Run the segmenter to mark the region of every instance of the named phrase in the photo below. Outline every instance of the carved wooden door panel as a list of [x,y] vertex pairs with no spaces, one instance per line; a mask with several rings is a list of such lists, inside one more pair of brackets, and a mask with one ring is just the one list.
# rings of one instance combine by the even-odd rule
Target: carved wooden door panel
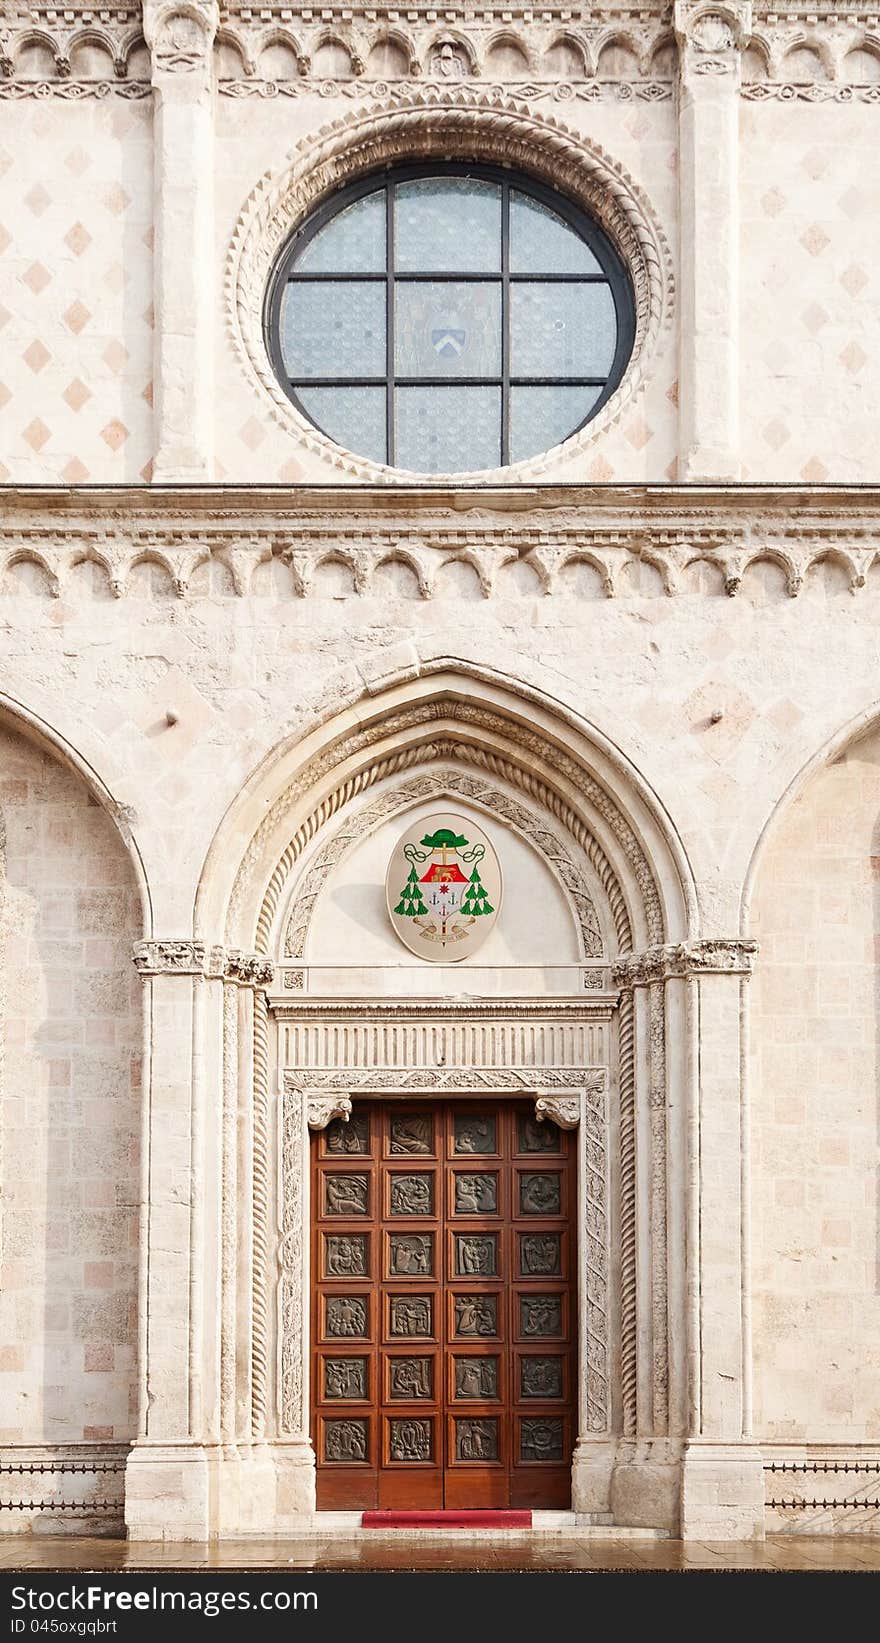
[[468,1100],[441,1103],[359,1102],[348,1124],[336,1120],[312,1141],[313,1236],[312,1394],[319,1509],[568,1506],[576,1400],[575,1153],[571,1135],[534,1118],[534,1103]]

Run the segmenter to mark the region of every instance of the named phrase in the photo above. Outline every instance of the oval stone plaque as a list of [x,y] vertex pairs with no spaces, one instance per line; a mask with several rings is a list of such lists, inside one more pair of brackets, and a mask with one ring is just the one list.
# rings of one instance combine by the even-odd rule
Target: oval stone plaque
[[488,837],[470,821],[453,814],[439,814],[416,823],[400,839],[392,855],[386,878],[386,896],[390,920],[398,936],[409,950],[432,963],[459,962],[477,950],[495,924],[501,907],[502,881],[499,859]]

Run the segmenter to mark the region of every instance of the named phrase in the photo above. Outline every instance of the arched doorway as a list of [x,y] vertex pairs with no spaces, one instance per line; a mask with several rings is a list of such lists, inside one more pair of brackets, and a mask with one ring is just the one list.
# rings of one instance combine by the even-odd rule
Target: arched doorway
[[[384,1111],[403,1099],[442,1122],[447,1140],[431,1159],[446,1171],[458,1101],[538,1104],[573,1137],[559,1152],[575,1168],[577,1328],[573,1346],[572,1499],[578,1510],[608,1514],[614,1472],[638,1473],[650,1442],[650,1483],[664,1523],[674,1522],[686,1411],[684,1340],[670,1325],[668,1273],[679,1263],[684,1216],[667,1192],[668,1127],[663,1091],[680,1073],[663,1031],[668,999],[685,993],[681,969],[620,960],[687,937],[694,912],[685,862],[656,803],[614,749],[564,709],[474,667],[436,662],[332,717],[257,773],[223,825],[208,860],[198,907],[197,931],[223,930],[226,951],[255,986],[223,993],[224,1091],[218,1183],[225,1207],[235,1191],[238,1212],[221,1216],[218,1427],[265,1495],[266,1465],[276,1476],[274,1527],[296,1522],[315,1506],[315,1423],[310,1422],[312,1347],[310,1308],[321,1281],[309,1258],[313,1227],[309,1137],[342,1116]],[[395,940],[375,911],[378,867],[389,836],[442,795],[443,806],[465,807],[528,861],[540,894],[525,883],[507,933],[519,947],[508,965],[488,951],[450,975],[380,955],[372,944]],[[535,910],[555,906],[564,946],[541,949]],[[325,931],[335,929],[347,953],[322,948]],[[509,1149],[498,1165],[514,1172],[523,1160]],[[520,1228],[506,1221],[503,1235],[515,1242]],[[388,1162],[383,1139],[370,1163]]]

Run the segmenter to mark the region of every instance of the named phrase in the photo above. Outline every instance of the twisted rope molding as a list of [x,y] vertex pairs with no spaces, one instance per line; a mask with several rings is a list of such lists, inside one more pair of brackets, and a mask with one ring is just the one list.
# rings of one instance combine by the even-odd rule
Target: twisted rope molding
[[253,1217],[252,1241],[253,1255],[251,1306],[251,1415],[253,1436],[259,1438],[265,1434],[267,1405],[268,1335],[268,1303],[267,1292],[269,1180],[268,1139],[268,1012],[265,992],[258,990],[254,995],[253,1036],[253,1172],[252,1195]]
[[621,996],[619,1018],[620,1234],[621,1311],[621,1395],[623,1436],[634,1437],[637,1423],[637,1309],[635,1122],[635,1069],[633,996],[627,992]]
[[[277,380],[266,353],[263,330],[265,294],[274,260],[291,232],[318,201],[351,180],[400,160],[437,157],[491,160],[532,174],[565,191],[604,226],[631,273],[636,307],[636,332],[630,364],[622,382],[598,416],[567,443],[566,457],[576,457],[617,421],[642,385],[662,328],[671,321],[674,296],[673,264],[669,244],[649,201],[629,173],[602,149],[550,115],[541,115],[511,95],[469,84],[425,86],[402,92],[398,103],[378,102],[356,115],[336,119],[295,146],[282,170],[266,172],[245,203],[230,241],[225,278],[227,320],[233,343],[246,376],[282,427],[335,468],[360,479],[380,483],[396,477],[394,469],[347,454],[298,413]],[[537,459],[460,477],[484,481],[502,474],[506,480],[538,477],[553,467],[553,451]]]
[[[310,864],[301,884],[297,887],[288,914],[284,942],[284,959],[303,957],[313,910],[329,875],[349,848],[384,820],[389,819],[417,801],[451,792],[484,805],[495,814],[513,823],[554,868],[571,901],[580,930],[584,957],[603,956],[602,932],[595,906],[571,857],[555,833],[535,816],[496,788],[450,769],[435,774],[419,776],[381,797],[340,829]],[[439,741],[433,746],[435,758],[455,757],[458,745],[451,741]]]
[[223,999],[222,1107],[221,1266],[221,1332],[220,1355],[221,1429],[224,1438],[235,1438],[236,1354],[237,1158],[238,1094],[238,990],[227,985]]
[[603,1432],[610,1428],[609,1367],[610,1341],[608,1325],[608,1192],[607,1121],[604,1076],[599,1084],[596,1080],[586,1082],[584,1092],[583,1134],[581,1140],[585,1193],[584,1259],[587,1269],[585,1330],[587,1427],[592,1432]]

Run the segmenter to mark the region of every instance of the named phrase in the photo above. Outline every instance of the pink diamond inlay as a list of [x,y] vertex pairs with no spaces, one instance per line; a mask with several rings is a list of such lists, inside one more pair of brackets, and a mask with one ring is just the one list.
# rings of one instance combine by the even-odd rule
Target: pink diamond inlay
[[114,184],[104,197],[104,202],[108,210],[115,215],[121,214],[131,202],[131,198],[125,190],[118,184]]
[[91,158],[82,147],[77,146],[66,155],[65,164],[74,175],[79,176],[91,165]]
[[74,255],[78,257],[83,253],[92,242],[92,237],[82,223],[78,221],[72,226],[64,237],[65,242]]
[[819,305],[813,302],[803,311],[802,320],[807,329],[814,335],[829,322],[829,314]]
[[252,417],[240,428],[240,436],[243,442],[251,451],[255,451],[265,438],[265,430],[257,420]]
[[118,374],[127,361],[129,356],[127,350],[118,339],[112,339],[103,351],[102,358],[114,374]]
[[23,437],[35,452],[40,451],[50,437],[50,431],[40,418],[35,418],[23,431]]
[[857,264],[852,264],[845,271],[841,277],[841,283],[849,295],[855,299],[867,285],[869,276],[864,268]]
[[811,224],[800,237],[800,242],[809,253],[814,256],[820,255],[831,243],[829,236],[819,224]]
[[78,377],[71,380],[61,396],[74,412],[78,412],[82,407],[92,396],[91,392]]
[[852,339],[841,352],[839,357],[849,371],[854,374],[861,370],[866,363],[868,356],[856,341]]
[[35,339],[24,352],[22,357],[32,371],[37,372],[43,369],[51,357],[50,353],[40,339]]
[[46,268],[39,262],[35,262],[24,272],[23,279],[35,296],[39,295],[50,281],[52,277]]
[[50,196],[41,184],[36,184],[24,197],[24,202],[34,215],[41,216],[51,202]]
[[62,317],[71,331],[78,335],[92,317],[90,312],[78,298],[65,312]]
[[128,429],[117,419],[112,419],[101,431],[101,436],[110,449],[115,452],[121,448],[128,436]]

